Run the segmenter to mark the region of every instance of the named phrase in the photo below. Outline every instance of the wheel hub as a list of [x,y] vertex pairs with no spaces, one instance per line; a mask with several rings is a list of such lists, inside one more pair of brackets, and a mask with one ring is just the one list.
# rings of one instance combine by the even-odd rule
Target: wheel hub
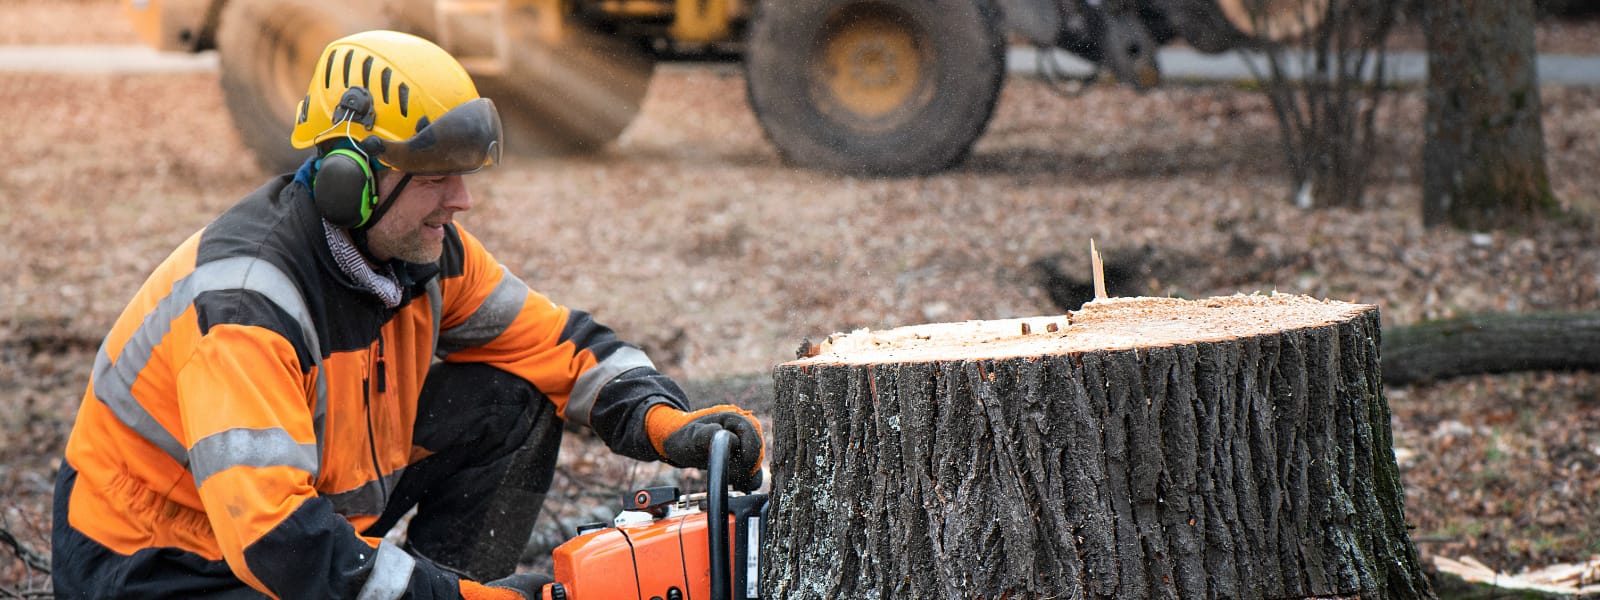
[[888,10],[859,5],[839,13],[829,20],[815,64],[820,67],[825,91],[835,104],[857,118],[874,119],[883,117],[913,102],[925,76],[924,53],[916,33]]

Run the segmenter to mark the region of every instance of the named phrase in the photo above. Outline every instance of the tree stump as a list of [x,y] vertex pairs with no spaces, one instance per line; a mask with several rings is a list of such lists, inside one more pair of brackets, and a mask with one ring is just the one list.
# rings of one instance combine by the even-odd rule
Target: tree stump
[[1195,300],[1128,298],[1096,301],[1064,316],[927,325],[830,337],[817,354],[776,367],[772,457],[773,487],[762,579],[769,598],[1281,598],[1347,595],[1405,598],[1433,595],[1405,528],[1401,485],[1379,373],[1379,315],[1376,307],[1273,294]]

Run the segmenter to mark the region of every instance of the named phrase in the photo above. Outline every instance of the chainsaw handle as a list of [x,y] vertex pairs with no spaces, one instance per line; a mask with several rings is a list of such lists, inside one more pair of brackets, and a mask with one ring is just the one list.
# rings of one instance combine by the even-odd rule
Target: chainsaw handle
[[710,569],[710,600],[732,600],[731,583],[731,555],[729,547],[728,516],[729,487],[726,472],[731,456],[731,446],[735,436],[727,430],[719,430],[712,436],[708,467],[708,486],[707,529]]

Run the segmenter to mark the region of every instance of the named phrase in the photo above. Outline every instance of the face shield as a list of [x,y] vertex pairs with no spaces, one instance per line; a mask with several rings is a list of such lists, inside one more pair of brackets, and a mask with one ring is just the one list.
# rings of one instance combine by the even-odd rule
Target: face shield
[[502,127],[496,108],[489,98],[477,98],[456,106],[425,126],[408,140],[393,141],[371,136],[361,142],[362,148],[372,157],[383,164],[400,172],[421,176],[457,175],[471,173],[499,162],[502,148]]

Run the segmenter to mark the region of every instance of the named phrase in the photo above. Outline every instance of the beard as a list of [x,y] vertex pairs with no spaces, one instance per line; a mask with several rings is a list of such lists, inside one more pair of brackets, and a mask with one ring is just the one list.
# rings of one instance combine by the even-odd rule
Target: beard
[[367,239],[368,249],[375,256],[401,260],[408,263],[427,264],[438,261],[442,253],[443,242],[438,236],[420,222],[401,229],[399,222],[381,220],[368,232]]
[[380,253],[408,263],[425,264],[437,262],[442,254],[442,243],[422,238],[420,232],[413,232],[413,234],[387,240],[382,244],[369,240],[375,253]]

